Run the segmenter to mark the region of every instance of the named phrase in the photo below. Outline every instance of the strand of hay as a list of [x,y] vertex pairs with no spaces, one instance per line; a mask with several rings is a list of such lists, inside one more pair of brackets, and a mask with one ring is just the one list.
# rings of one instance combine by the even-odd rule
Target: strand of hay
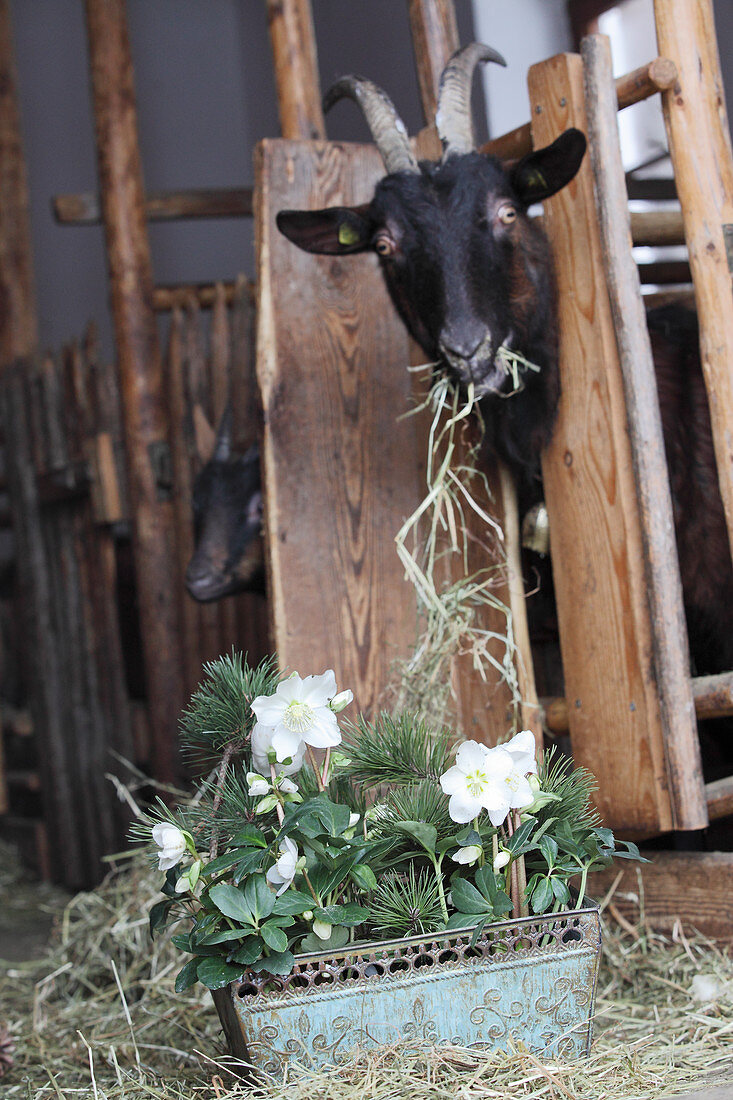
[[[444,374],[435,379],[424,402],[409,414],[428,408],[432,410],[426,469],[426,496],[395,537],[395,545],[407,579],[415,587],[420,625],[419,635],[412,657],[397,664],[396,708],[406,709],[439,724],[448,721],[452,703],[450,666],[455,656],[469,654],[472,666],[484,681],[505,681],[511,690],[516,715],[521,701],[516,665],[516,652],[511,611],[496,593],[507,575],[502,529],[479,502],[491,496],[485,475],[478,468],[475,448],[458,464],[460,430],[476,407],[472,385],[465,400],[456,385]],[[477,536],[469,530],[472,515],[485,526],[482,541],[487,567],[471,570],[470,549]],[[505,628],[500,632],[483,627],[487,611],[499,612]],[[432,364],[412,369],[432,371]]]
[[[643,922],[630,933],[611,925],[605,929],[605,954],[597,994],[596,1036],[590,1058],[573,1063],[542,1059],[523,1050],[491,1055],[453,1047],[432,1048],[416,1055],[392,1045],[375,1052],[357,1052],[352,1063],[329,1072],[307,1072],[253,1093],[231,1077],[216,1014],[207,991],[199,987],[178,996],[172,986],[182,958],[165,937],[150,943],[145,913],[157,898],[160,875],[139,858],[116,861],[105,883],[97,890],[74,897],[59,917],[55,943],[43,959],[20,966],[0,963],[0,1014],[17,1043],[15,1066],[1,1084],[3,1100],[139,1100],[143,1098],[220,1100],[246,1096],[300,1100],[351,1100],[358,1096],[412,1100],[485,1100],[510,1096],[533,1100],[651,1100],[730,1079],[733,1065],[733,956],[701,937],[685,938],[680,931],[672,939],[651,933]],[[28,904],[39,888],[8,881],[4,875],[3,897],[24,890]],[[709,1003],[698,999],[702,975],[716,994]]]

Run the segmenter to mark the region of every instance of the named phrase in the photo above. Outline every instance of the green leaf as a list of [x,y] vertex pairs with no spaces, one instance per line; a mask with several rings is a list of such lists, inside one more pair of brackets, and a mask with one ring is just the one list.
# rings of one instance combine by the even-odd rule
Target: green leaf
[[270,921],[266,921],[260,928],[260,934],[267,946],[277,953],[285,951],[288,945],[288,939],[285,933],[274,923]]
[[618,849],[614,852],[615,857],[620,858],[637,860],[641,862],[650,862],[650,860],[642,856],[636,844],[630,841],[620,841],[619,843],[624,845],[628,849],[625,852]]
[[301,941],[300,946],[300,951],[304,953],[312,953],[330,950],[339,950],[349,942],[349,936],[348,929],[342,926],[334,926],[330,936],[327,940],[323,940],[314,933],[307,934]]
[[446,925],[447,930],[463,928],[473,928],[477,921],[477,915],[460,912],[455,912],[450,917]]
[[243,849],[235,849],[224,853],[208,863],[202,868],[202,873],[206,875],[212,875],[227,869],[232,866],[243,856]]
[[280,952],[274,952],[268,956],[263,957],[256,962],[252,964],[251,968],[255,973],[264,972],[276,975],[285,976],[291,972],[293,968],[295,960],[292,952],[288,950]]
[[437,836],[437,828],[433,825],[422,822],[421,821],[394,821],[390,822],[390,829],[403,833],[411,837],[419,843],[431,856],[435,856],[436,852]]
[[254,849],[249,851],[237,864],[234,868],[232,877],[235,883],[239,883],[245,876],[251,874],[260,870],[266,854],[265,850],[259,849]]
[[349,876],[354,883],[363,891],[370,893],[377,888],[377,877],[369,866],[362,864],[357,864],[349,871]]
[[289,915],[299,915],[314,908],[315,903],[311,897],[291,886],[284,893],[277,897],[274,904],[273,913],[278,916]]
[[553,892],[552,887],[548,878],[544,877],[540,879],[532,893],[530,903],[532,910],[536,915],[545,912],[553,902]]
[[461,878],[455,878],[451,884],[451,892],[453,904],[459,912],[484,915],[492,912],[492,904],[471,883]]
[[245,939],[243,943],[232,957],[232,962],[238,963],[244,966],[250,966],[258,960],[263,952],[263,944],[260,936],[250,936]]
[[183,968],[179,971],[175,981],[175,991],[179,993],[186,990],[195,984],[198,979],[197,970],[200,960],[196,957],[187,962]]
[[537,823],[535,819],[530,816],[523,822],[504,846],[516,856],[528,850],[528,842]]
[[260,875],[254,875],[245,882],[244,891],[244,897],[246,902],[251,909],[257,924],[273,912],[275,901],[275,894],[270,889],[264,876]]
[[558,846],[556,841],[551,836],[543,835],[539,841],[539,848],[550,869],[553,868],[558,855]]
[[184,934],[177,934],[171,937],[171,941],[178,949],[189,953],[192,949],[190,935],[186,933]]
[[350,811],[348,806],[332,802],[327,796],[322,794],[311,801],[313,813],[320,821],[326,832],[331,836],[339,836],[349,827]]
[[228,963],[220,956],[216,957],[210,957],[199,960],[197,970],[198,979],[210,990],[220,989],[241,977],[242,973],[242,966]]
[[149,927],[151,938],[154,938],[156,932],[165,927],[170,909],[173,903],[171,899],[167,899],[157,903],[151,908],[149,915]]
[[570,900],[570,892],[567,883],[556,877],[551,878],[551,884],[553,895],[562,905],[567,905]]
[[331,925],[343,925],[347,927],[354,927],[364,922],[369,917],[369,910],[355,903],[350,903],[342,905],[338,904],[314,909],[314,917]]
[[269,812],[277,806],[278,800],[274,794],[268,794],[263,797],[257,805],[254,812],[259,815]]
[[244,929],[240,928],[235,929],[229,928],[224,929],[207,935],[200,941],[200,944],[206,946],[221,943],[225,943],[231,940],[240,939],[245,933]]
[[489,900],[491,909],[494,917],[499,918],[512,910],[512,902],[502,887],[503,878],[497,875],[489,865],[479,868],[475,877],[476,884],[483,896]]
[[252,824],[246,824],[243,828],[239,830],[231,840],[231,845],[242,846],[254,846],[264,848],[268,846],[263,832],[256,826]]
[[217,884],[209,889],[209,896],[219,911],[229,918],[242,924],[255,926],[257,921],[250,906],[246,900],[243,891],[228,884]]

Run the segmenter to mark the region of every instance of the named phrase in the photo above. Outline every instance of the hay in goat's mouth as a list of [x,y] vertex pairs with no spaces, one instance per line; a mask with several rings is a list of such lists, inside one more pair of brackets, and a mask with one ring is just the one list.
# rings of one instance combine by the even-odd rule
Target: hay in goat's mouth
[[[452,702],[450,666],[455,656],[468,654],[473,668],[484,681],[506,682],[511,693],[516,725],[521,699],[516,668],[516,650],[511,611],[498,594],[505,579],[506,563],[502,530],[485,505],[492,499],[487,479],[478,467],[478,444],[462,447],[460,433],[472,412],[478,412],[472,385],[465,398],[450,377],[443,375],[435,379],[424,402],[415,410],[432,409],[426,469],[426,496],[394,538],[399,558],[416,593],[419,619],[418,639],[412,656],[397,665],[396,705],[430,719],[435,725],[450,717]],[[477,543],[488,564],[477,570],[470,565]],[[502,629],[489,629],[485,624],[498,622]],[[432,364],[414,370],[432,370]]]
[[[116,862],[102,887],[76,896],[59,915],[56,941],[45,957],[30,964],[0,966],[0,1016],[17,1042],[15,1065],[0,1085],[3,1100],[217,1100],[255,1096],[272,1100],[351,1100],[363,1096],[384,1100],[498,1100],[505,1097],[541,1100],[654,1100],[733,1077],[733,957],[699,936],[668,938],[649,932],[642,911],[630,934],[613,926],[604,929],[605,946],[596,1002],[595,1041],[589,1058],[570,1063],[545,1059],[519,1049],[507,1054],[489,1054],[448,1046],[407,1054],[397,1046],[355,1054],[352,1062],[331,1071],[308,1072],[254,1092],[235,1080],[228,1068],[219,1022],[208,992],[201,987],[176,995],[173,986],[181,955],[165,937],[150,944],[146,912],[157,893],[160,876],[140,858]],[[721,995],[707,1005],[692,998],[692,978],[700,973],[715,975]],[[3,874],[4,897],[24,893],[27,903],[42,895],[37,885],[9,881]]]

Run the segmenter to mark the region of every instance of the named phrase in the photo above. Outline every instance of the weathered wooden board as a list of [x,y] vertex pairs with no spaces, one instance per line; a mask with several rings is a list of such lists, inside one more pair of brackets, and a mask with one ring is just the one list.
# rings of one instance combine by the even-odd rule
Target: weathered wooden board
[[[590,161],[587,157],[574,182],[544,204],[545,226],[553,248],[557,275],[562,393],[557,425],[542,467],[553,542],[553,562],[573,753],[577,762],[590,768],[600,781],[597,802],[606,824],[643,835],[669,830],[673,824],[659,707],[651,660],[651,633],[644,575],[638,509],[628,434],[622,381],[602,267]],[[560,55],[529,69],[534,145],[547,144],[570,125],[586,131],[581,58],[576,55]]]
[[282,666],[307,674],[334,667],[339,686],[353,688],[358,709],[373,713],[389,678],[393,660],[408,653],[415,640],[416,611],[412,588],[404,579],[392,539],[421,498],[417,457],[420,452],[414,418],[398,419],[410,407],[409,340],[390,303],[374,256],[326,257],[303,254],[276,231],[275,213],[282,208],[310,208],[367,201],[383,170],[378,153],[371,147],[278,140],[259,145],[256,166],[256,207],[258,309],[257,369],[264,411],[265,530],[268,552],[274,644]]
[[[411,344],[388,298],[374,256],[324,257],[303,254],[278,234],[273,219],[280,208],[311,208],[367,201],[384,168],[373,147],[281,141],[263,143],[258,152],[256,219],[258,247],[258,373],[264,410],[264,454],[267,538],[274,641],[281,662],[304,673],[334,666],[339,684],[354,688],[359,708],[373,711],[392,676],[393,661],[409,654],[416,640],[416,607],[411,585],[404,579],[393,538],[426,493],[423,476],[428,443],[424,418],[399,419],[409,409],[414,386],[406,366],[425,359]],[[461,728],[466,735],[490,742],[507,732],[511,714],[507,714],[508,694],[493,673],[485,683],[462,658],[454,666],[452,681]],[[473,546],[481,555],[470,568],[486,567],[485,532],[477,530]],[[498,477],[492,483],[501,498]]]
[[649,852],[651,862],[647,864],[625,863],[623,867],[615,866],[588,876],[588,895],[602,900],[621,872],[621,878],[612,896],[612,903],[624,919],[636,925],[642,918],[649,927],[670,934],[678,922],[686,931],[694,928],[716,940],[727,942],[733,941],[733,853],[667,852]]

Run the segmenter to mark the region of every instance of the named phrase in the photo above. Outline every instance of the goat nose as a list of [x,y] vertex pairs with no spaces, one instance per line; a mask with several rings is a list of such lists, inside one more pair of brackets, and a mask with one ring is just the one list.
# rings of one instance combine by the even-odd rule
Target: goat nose
[[439,340],[439,348],[449,361],[453,359],[470,360],[480,348],[489,335],[485,329],[479,332],[475,331],[459,334],[443,333]]

